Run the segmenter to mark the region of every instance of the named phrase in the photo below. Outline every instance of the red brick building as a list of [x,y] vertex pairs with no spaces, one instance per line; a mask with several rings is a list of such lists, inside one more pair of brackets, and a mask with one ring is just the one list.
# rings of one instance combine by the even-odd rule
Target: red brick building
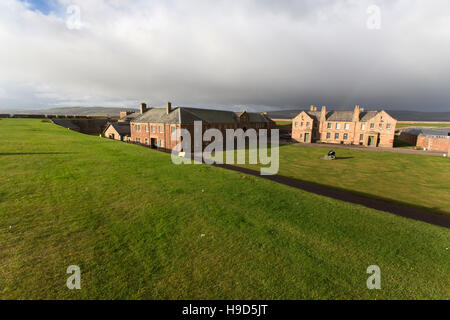
[[450,131],[447,135],[441,134],[422,134],[418,135],[417,140],[417,146],[427,150],[434,151],[439,151],[450,154]]
[[385,111],[365,111],[357,105],[353,111],[327,111],[326,106],[322,107],[321,111],[317,111],[317,107],[311,106],[310,111],[303,111],[293,119],[292,126],[292,139],[299,142],[308,143],[320,142],[324,143],[347,144],[353,144],[377,147],[393,147],[396,126],[397,120],[393,118]]
[[172,132],[180,132],[176,130],[181,128],[186,129],[190,132],[192,138],[194,136],[194,121],[201,121],[203,131],[212,128],[220,130],[225,137],[225,129],[236,129],[240,128],[245,130],[252,128],[257,130],[262,129],[271,129],[275,127],[275,123],[263,113],[249,113],[245,111],[239,112],[181,107],[173,107],[169,101],[165,108],[147,108],[146,104],[142,103],[140,107],[140,114],[130,121],[131,142],[133,142],[171,150],[180,142],[181,138],[179,137],[174,141],[171,140]]

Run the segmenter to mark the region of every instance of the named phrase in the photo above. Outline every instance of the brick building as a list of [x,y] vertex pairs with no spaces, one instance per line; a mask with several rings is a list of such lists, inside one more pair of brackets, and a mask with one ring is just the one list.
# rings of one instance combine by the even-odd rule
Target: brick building
[[324,105],[320,112],[312,105],[309,111],[303,111],[294,118],[292,124],[292,139],[298,142],[309,143],[320,142],[324,143],[347,144],[353,144],[377,147],[393,147],[395,131],[397,120],[393,118],[385,111],[365,111],[357,105],[353,111],[328,111]]
[[414,145],[421,148],[432,151],[438,151],[448,153],[450,153],[450,130],[446,129],[438,129],[416,128],[409,128],[405,129],[402,129],[399,136],[399,140],[403,141],[411,145]]
[[142,103],[140,107],[140,114],[130,121],[131,141],[133,142],[171,150],[180,143],[181,137],[179,137],[174,141],[171,140],[172,132],[180,132],[176,129],[187,129],[194,138],[194,121],[201,121],[203,130],[214,128],[220,130],[225,137],[225,129],[236,129],[240,128],[245,130],[252,128],[257,130],[262,129],[271,129],[275,127],[275,123],[263,113],[250,113],[245,111],[239,112],[193,108],[179,107],[173,107],[169,101],[164,108],[147,108],[146,104]]

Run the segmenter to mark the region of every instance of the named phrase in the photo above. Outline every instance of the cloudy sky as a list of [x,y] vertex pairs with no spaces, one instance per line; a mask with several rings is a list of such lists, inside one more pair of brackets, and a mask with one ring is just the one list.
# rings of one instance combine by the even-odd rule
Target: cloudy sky
[[226,105],[299,106],[319,105],[338,106],[356,104],[402,110],[450,111],[450,0],[335,0],[159,0],[0,0],[0,108],[27,108],[31,109],[66,106],[134,106],[141,100],[156,106],[170,100],[177,105]]

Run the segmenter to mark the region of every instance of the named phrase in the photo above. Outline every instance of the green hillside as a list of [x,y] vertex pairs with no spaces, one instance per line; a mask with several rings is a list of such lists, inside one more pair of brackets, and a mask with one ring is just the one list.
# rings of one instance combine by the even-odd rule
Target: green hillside
[[[311,299],[413,299],[448,298],[450,264],[449,257],[450,233],[447,229],[315,195],[257,178],[205,165],[173,165],[169,155],[145,148],[77,133],[39,120],[25,119],[1,119],[0,124],[0,299],[20,298],[65,299]],[[82,276],[82,290],[69,290],[66,286],[66,268],[71,265],[80,265]],[[380,265],[382,290],[367,290],[368,265]]]

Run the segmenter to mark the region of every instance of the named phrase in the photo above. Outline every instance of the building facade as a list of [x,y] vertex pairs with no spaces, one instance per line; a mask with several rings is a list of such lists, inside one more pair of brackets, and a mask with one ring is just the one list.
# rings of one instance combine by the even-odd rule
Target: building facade
[[294,118],[292,122],[292,139],[298,142],[307,143],[315,143],[313,142],[340,144],[350,144],[374,147],[382,147],[393,148],[395,131],[397,120],[392,117],[385,111],[365,111],[357,105],[353,111],[327,111],[325,106],[319,111],[312,105],[309,111],[303,111]]
[[[147,108],[146,104],[142,103],[140,107],[140,115],[130,121],[131,142],[147,145],[157,148],[162,148],[171,150],[181,142],[181,138],[178,129],[184,129],[188,130],[192,138],[194,137],[194,122],[199,120],[202,124],[202,131],[213,128],[220,130],[225,137],[225,129],[237,129],[241,128],[245,131],[250,128],[258,130],[261,129],[271,129],[275,128],[275,123],[264,114],[260,113],[236,112],[217,110],[179,107],[173,107],[169,101],[164,108]],[[172,132],[177,134],[176,139],[172,140]]]

